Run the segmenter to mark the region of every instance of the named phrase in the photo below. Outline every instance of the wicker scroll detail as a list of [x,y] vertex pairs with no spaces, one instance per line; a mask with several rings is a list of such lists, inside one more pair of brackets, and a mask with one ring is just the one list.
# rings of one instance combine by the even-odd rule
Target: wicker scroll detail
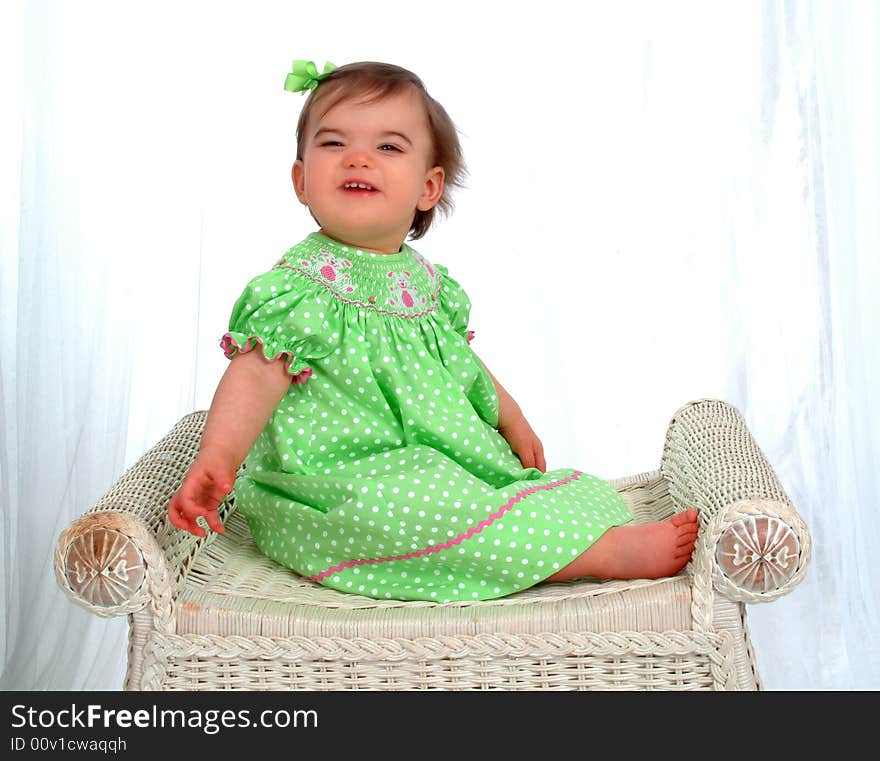
[[[729,600],[750,603],[770,602],[794,589],[803,580],[811,555],[811,538],[805,524],[792,505],[772,500],[740,500],[713,516],[701,530],[692,561],[694,580],[693,588],[695,628],[712,632],[711,613],[712,586]],[[757,547],[755,552],[749,546]]]
[[137,518],[127,512],[108,511],[90,512],[77,519],[60,534],[54,553],[54,568],[58,584],[73,602],[102,617],[130,614],[147,607],[153,618],[152,625],[159,632],[174,632],[174,614],[171,579],[166,559],[153,531]]
[[721,573],[738,587],[754,594],[761,594],[782,588],[794,574],[800,552],[799,542],[793,529],[778,518],[761,515],[743,517],[731,524],[722,534],[716,547],[716,561]]
[[[678,511],[696,507],[700,514],[701,529],[690,567],[693,577],[693,612],[695,629],[712,632],[713,587],[730,600],[744,602],[768,602],[792,590],[802,579],[810,559],[811,542],[807,527],[784,490],[774,470],[752,436],[741,413],[731,404],[719,399],[699,399],[682,406],[674,415],[667,431],[660,469]],[[779,519],[791,529],[797,539],[798,552],[792,573],[784,578],[776,576],[779,586],[758,591],[758,587],[740,584],[744,577],[735,573],[730,577],[722,569],[716,549],[722,534],[735,522],[748,516],[762,516]],[[734,567],[725,559],[729,571]]]
[[143,555],[131,539],[117,531],[105,528],[97,528],[88,533],[76,536],[68,546],[64,558],[64,572],[70,589],[91,605],[101,607],[117,606],[132,598],[144,582],[145,570]]

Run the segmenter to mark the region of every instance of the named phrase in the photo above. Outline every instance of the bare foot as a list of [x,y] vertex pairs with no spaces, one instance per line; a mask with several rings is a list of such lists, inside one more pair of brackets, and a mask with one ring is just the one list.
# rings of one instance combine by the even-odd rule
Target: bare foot
[[693,552],[698,530],[697,511],[692,509],[677,514],[665,521],[642,524],[629,524],[608,529],[594,544],[571,563],[546,580],[557,581],[580,578],[586,576],[605,579],[657,578],[675,575],[687,564]]

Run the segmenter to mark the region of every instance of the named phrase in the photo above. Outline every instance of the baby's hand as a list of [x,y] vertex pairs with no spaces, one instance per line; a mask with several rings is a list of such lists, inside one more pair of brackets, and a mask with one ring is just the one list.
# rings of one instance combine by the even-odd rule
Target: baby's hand
[[198,536],[205,536],[205,531],[196,521],[197,517],[204,516],[211,529],[220,533],[226,532],[217,511],[223,499],[232,489],[235,478],[235,472],[229,472],[228,468],[216,462],[212,462],[211,458],[200,453],[188,471],[182,484],[169,503],[168,514],[170,521],[177,527]]
[[520,414],[498,429],[511,446],[512,450],[516,453],[525,468],[537,468],[542,472],[546,472],[546,464],[543,451],[543,445],[524,416]]

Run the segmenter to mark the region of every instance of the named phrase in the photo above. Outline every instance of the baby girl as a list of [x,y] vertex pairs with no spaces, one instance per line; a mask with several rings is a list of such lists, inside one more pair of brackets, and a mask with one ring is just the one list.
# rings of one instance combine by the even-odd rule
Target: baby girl
[[572,468],[547,471],[542,444],[516,402],[472,350],[468,295],[443,265],[431,262],[404,242],[421,238],[432,225],[436,209],[451,211],[450,190],[462,184],[464,166],[455,124],[415,74],[396,66],[368,61],[318,70],[312,62],[296,61],[284,87],[308,94],[297,126],[297,157],[291,172],[295,193],[320,227],[248,283],[235,305],[221,345],[230,361],[211,404],[198,455],[168,507],[169,518],[176,527],[204,537],[201,517],[213,531],[224,531],[216,508],[231,491],[260,551],[308,579],[342,591],[371,597],[441,602],[494,599],[545,582],[581,578],[655,578],[679,573],[691,557],[698,528],[696,510],[686,510],[661,523],[634,524],[622,496],[605,480]]

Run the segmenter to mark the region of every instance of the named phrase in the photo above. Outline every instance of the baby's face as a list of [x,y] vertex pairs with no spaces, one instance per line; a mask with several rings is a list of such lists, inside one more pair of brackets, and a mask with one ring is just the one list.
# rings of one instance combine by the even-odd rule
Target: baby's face
[[[433,149],[426,115],[421,101],[414,92],[406,92],[366,105],[353,100],[343,100],[319,118],[313,117],[306,127],[302,156],[293,166],[293,182],[299,200],[308,206],[326,234],[341,242],[365,249],[388,253],[397,253],[411,226],[416,210],[428,210],[438,202],[443,188],[443,168],[430,166]],[[369,189],[346,187],[352,183],[367,184]]]

